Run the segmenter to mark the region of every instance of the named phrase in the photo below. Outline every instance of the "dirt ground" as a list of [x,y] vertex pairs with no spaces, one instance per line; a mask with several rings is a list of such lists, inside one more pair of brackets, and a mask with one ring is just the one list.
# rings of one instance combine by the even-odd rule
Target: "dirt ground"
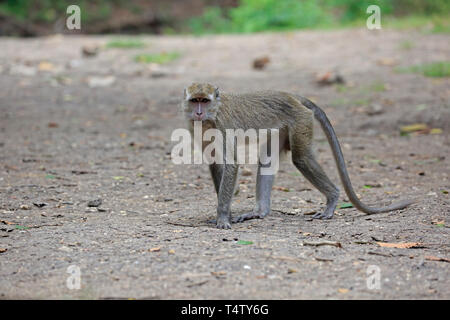
[[[0,298],[71,299],[318,299],[450,299],[449,238],[449,176],[450,78],[428,78],[418,74],[397,72],[396,68],[450,59],[450,36],[388,31],[343,30],[338,31],[312,31],[274,34],[191,37],[141,37],[149,46],[141,49],[102,49],[95,57],[82,57],[81,48],[86,45],[103,45],[113,37],[65,36],[31,39],[0,38]],[[266,218],[233,225],[232,230],[219,230],[207,220],[214,218],[216,198],[206,165],[174,165],[170,159],[172,130],[185,126],[179,107],[183,88],[193,81],[206,81],[216,84],[224,91],[247,91],[259,89],[276,89],[298,93],[312,99],[327,112],[340,139],[355,189],[367,204],[385,204],[407,197],[418,200],[413,206],[396,212],[367,216],[352,208],[338,209],[333,220],[312,220],[310,214],[324,207],[324,198],[287,162],[282,163],[272,196],[273,212]],[[254,203],[255,167],[248,166],[254,174],[240,177],[240,191],[233,203],[233,215],[251,210]],[[156,52],[180,52],[181,58],[162,66],[139,64],[132,60],[137,53]],[[320,162],[336,183],[338,177],[332,156],[320,130],[316,130],[317,152]],[[338,72],[346,81],[345,85],[317,86],[316,76],[329,71]],[[399,127],[424,122],[437,133],[400,136]],[[70,290],[67,285],[70,265],[77,266],[81,273],[81,289]],[[271,60],[265,70],[253,70],[252,60],[266,54]],[[419,243],[410,248],[380,247],[379,242],[398,243]],[[366,283],[379,276],[380,288],[373,288]],[[100,207],[89,207],[88,202],[102,199]],[[341,246],[310,244],[333,241]],[[369,268],[374,268],[380,272],[371,276]],[[340,202],[348,201],[342,191]]]

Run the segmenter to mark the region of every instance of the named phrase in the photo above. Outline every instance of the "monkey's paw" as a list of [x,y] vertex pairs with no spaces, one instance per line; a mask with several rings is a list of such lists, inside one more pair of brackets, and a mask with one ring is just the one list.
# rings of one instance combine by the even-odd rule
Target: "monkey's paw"
[[232,222],[235,223],[239,223],[247,220],[254,219],[262,219],[267,215],[265,214],[257,213],[253,212],[249,212],[238,216],[232,219]]
[[319,212],[313,215],[312,218],[315,219],[331,219],[333,216],[333,211],[329,210],[325,210],[324,212]]
[[219,229],[231,229],[231,223],[229,219],[220,219],[220,217],[217,221],[216,226]]

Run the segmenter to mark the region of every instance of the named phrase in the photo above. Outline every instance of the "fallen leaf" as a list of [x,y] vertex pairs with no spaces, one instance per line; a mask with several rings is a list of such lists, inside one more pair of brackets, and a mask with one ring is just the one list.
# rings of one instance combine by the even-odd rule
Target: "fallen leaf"
[[340,84],[346,83],[345,82],[343,78],[340,74],[333,72],[330,71],[323,74],[320,74],[316,76],[316,82],[320,85],[329,85],[337,83]]
[[113,76],[98,77],[92,76],[93,77],[89,77],[87,81],[89,86],[89,87],[93,88],[98,87],[107,87],[113,84],[116,80],[117,79]]
[[445,223],[445,221],[443,220],[432,220],[431,224],[432,223],[434,225],[442,225],[440,224],[444,225]]
[[30,228],[26,226],[16,225],[15,224],[15,229],[22,230],[26,230]]
[[157,247],[149,249],[150,252],[158,252],[162,249],[160,247]]
[[213,275],[217,277],[224,276],[226,275],[226,272],[224,271],[218,271],[214,272],[215,271],[211,272],[211,275]]
[[254,243],[251,241],[240,240],[236,242],[238,243],[236,244],[243,245],[250,245]]
[[259,70],[260,70],[264,69],[269,62],[270,62],[270,58],[267,56],[263,56],[265,57],[262,57],[254,59],[253,64],[253,68]]
[[326,245],[335,246],[341,248],[342,246],[340,242],[330,241],[312,242],[305,242],[307,241],[303,242],[303,246],[307,245],[310,246],[321,246]]
[[431,261],[435,261],[450,262],[450,259],[446,258],[444,258],[433,256],[425,256],[425,260]]
[[8,225],[15,225],[17,224],[9,221],[4,220],[0,220],[1,223]]
[[400,133],[403,134],[407,134],[413,132],[425,130],[429,129],[427,128],[429,127],[425,124],[421,123],[415,123],[417,124],[413,124],[400,127]]
[[353,208],[353,204],[351,203],[343,202],[345,203],[339,204],[341,205],[337,208],[342,209],[349,208]]
[[297,270],[292,268],[288,268],[288,272],[287,270],[288,274],[299,272]]
[[173,249],[171,249],[167,252],[170,254],[175,254],[175,250]]
[[50,71],[54,70],[54,65],[52,63],[45,61],[41,61],[43,62],[40,62],[38,66],[38,70],[43,71]]
[[3,253],[7,251],[7,248],[0,248],[0,253]]
[[284,191],[284,192],[288,192],[290,191],[289,188],[282,187],[276,186],[275,186],[271,189],[275,190]]
[[344,294],[349,292],[349,289],[343,288],[339,288],[338,291],[339,293],[343,293]]
[[443,130],[439,128],[433,128],[428,132],[431,134],[442,134]]
[[393,66],[397,64],[397,63],[396,59],[392,58],[380,58],[382,59],[378,59],[377,62],[378,65],[387,66]]
[[422,246],[421,244],[417,242],[403,243],[394,243],[380,242],[376,242],[379,246],[383,247],[392,248],[417,248]]

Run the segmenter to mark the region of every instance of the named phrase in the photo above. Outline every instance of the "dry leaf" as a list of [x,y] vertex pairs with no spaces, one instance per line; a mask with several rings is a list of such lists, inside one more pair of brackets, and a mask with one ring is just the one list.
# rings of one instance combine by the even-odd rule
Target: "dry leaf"
[[171,249],[167,252],[170,254],[175,254],[175,250],[173,249]]
[[253,64],[253,68],[259,70],[260,70],[264,69],[269,62],[270,62],[270,58],[267,56],[263,56],[265,57],[262,57],[254,59]]
[[316,82],[320,85],[329,85],[337,83],[340,84],[346,83],[345,82],[342,76],[339,74],[338,73],[329,71],[325,73],[317,75],[316,78]]
[[312,246],[322,246],[326,245],[333,246],[340,248],[342,248],[342,246],[340,242],[330,241],[312,242],[308,242],[304,241],[303,244],[303,246],[307,246],[305,245]]
[[44,61],[43,61],[39,63],[38,68],[41,71],[50,71],[54,70],[54,65],[51,63]]
[[382,58],[378,60],[377,59],[377,64],[379,65],[388,66],[392,66],[397,64],[397,63],[396,59],[392,58]]
[[343,288],[339,288],[338,291],[340,293],[344,293],[344,294],[349,292],[349,289]]
[[284,187],[275,186],[271,189],[276,190],[283,191],[285,192],[289,192],[289,189]]
[[149,249],[150,252],[158,252],[162,249],[160,247],[157,247]]
[[426,124],[420,123],[415,123],[417,124],[406,125],[408,126],[403,126],[400,128],[400,132],[404,134],[418,131],[429,130],[428,126]]
[[17,224],[9,221],[4,220],[0,220],[0,224],[1,223],[8,225],[14,225]]
[[379,246],[383,247],[394,248],[416,248],[421,246],[421,244],[417,242],[403,243],[392,243],[376,242]]
[[433,256],[425,256],[425,260],[431,261],[435,261],[450,262],[450,259],[446,258],[444,258]]
[[7,248],[0,248],[0,253],[3,253],[7,251]]

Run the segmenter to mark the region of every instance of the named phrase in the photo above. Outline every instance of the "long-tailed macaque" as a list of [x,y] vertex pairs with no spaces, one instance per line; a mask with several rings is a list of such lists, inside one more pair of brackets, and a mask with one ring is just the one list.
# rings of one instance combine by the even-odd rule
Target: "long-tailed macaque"
[[[184,90],[184,97],[182,105],[183,110],[192,128],[195,121],[201,121],[205,128],[215,128],[221,131],[225,137],[225,129],[279,129],[279,152],[285,150],[291,150],[293,163],[309,182],[317,188],[326,198],[326,207],[324,211],[316,214],[312,218],[327,219],[332,218],[338,201],[339,189],[332,183],[316,160],[312,150],[313,136],[313,118],[317,119],[326,135],[335,159],[340,177],[348,198],[357,209],[368,214],[372,214],[402,209],[410,205],[413,201],[403,201],[384,207],[369,207],[360,201],[354,191],[347,171],[341,148],[333,128],[324,111],[309,100],[299,95],[275,91],[265,91],[241,94],[227,93],[219,93],[218,87],[205,83],[193,83]],[[216,228],[229,229],[232,221],[230,209],[238,171],[239,164],[224,161],[223,164],[210,163],[210,170],[218,198]],[[270,212],[271,192],[274,179],[274,175],[262,175],[261,170],[267,165],[260,162],[258,168],[256,187],[256,206],[252,212],[243,214],[234,219],[233,222],[239,222],[250,219],[263,218]]]

